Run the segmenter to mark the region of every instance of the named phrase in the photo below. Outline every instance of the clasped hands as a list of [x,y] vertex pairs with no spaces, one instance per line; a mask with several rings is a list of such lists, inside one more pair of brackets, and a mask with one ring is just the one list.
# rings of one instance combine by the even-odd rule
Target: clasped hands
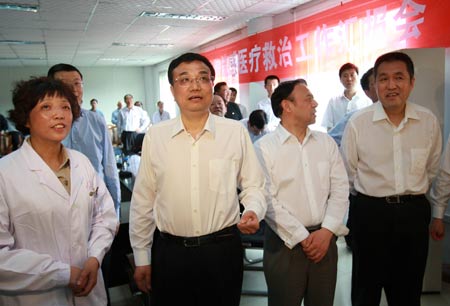
[[328,251],[328,250],[333,233],[324,227],[319,230],[315,231],[310,234],[307,238],[300,242],[302,248],[308,259],[309,259],[315,263],[319,263],[324,257]]
[[73,266],[71,266],[69,288],[72,289],[73,294],[78,297],[87,296],[92,290],[95,286],[97,281],[97,276],[99,268],[99,264],[98,260],[94,257],[89,257],[86,261],[84,265],[83,269]]

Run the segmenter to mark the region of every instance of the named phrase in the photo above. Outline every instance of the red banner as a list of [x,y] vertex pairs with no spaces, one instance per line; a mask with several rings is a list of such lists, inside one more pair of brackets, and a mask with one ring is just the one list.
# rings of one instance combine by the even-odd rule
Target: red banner
[[202,54],[211,60],[217,72],[216,80],[225,80],[231,84],[245,83],[261,81],[269,74],[274,74],[282,78],[292,78],[319,73],[324,71],[335,70],[346,61],[357,63],[373,62],[379,55],[388,51],[407,48],[430,48],[450,46],[450,19],[445,14],[450,11],[450,0],[354,0],[323,12],[274,29],[256,34],[231,44]]

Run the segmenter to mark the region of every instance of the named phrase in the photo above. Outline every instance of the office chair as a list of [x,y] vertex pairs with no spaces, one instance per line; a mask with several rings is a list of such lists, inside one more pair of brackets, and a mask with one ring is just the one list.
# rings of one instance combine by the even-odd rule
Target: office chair
[[[244,271],[250,271],[263,272],[263,265],[256,265],[262,262],[263,258],[252,259],[248,257],[247,250],[250,249],[263,249],[264,245],[264,231],[266,225],[264,219],[260,223],[260,227],[258,231],[254,234],[241,234],[241,237],[244,254]],[[267,290],[242,290],[242,295],[259,296],[267,296]]]

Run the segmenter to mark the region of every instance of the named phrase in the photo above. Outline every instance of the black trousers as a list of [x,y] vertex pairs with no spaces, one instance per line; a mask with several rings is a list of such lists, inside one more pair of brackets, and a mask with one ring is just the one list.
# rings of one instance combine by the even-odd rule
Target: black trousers
[[125,155],[129,155],[132,154],[134,146],[135,146],[136,136],[137,138],[138,133],[130,131],[123,131],[121,135],[121,139],[122,145],[123,145],[122,150]]
[[352,213],[353,245],[352,302],[353,306],[378,306],[380,302],[382,289],[384,289],[389,306],[420,306],[420,298],[428,251],[429,231],[429,225],[431,213],[429,203],[425,196],[415,197],[399,203],[387,203],[384,198],[376,198],[358,194],[355,200]]
[[353,231],[352,224],[353,208],[356,197],[356,196],[353,195],[351,193],[349,196],[349,206],[348,215],[347,224],[346,224],[349,230],[349,232],[344,238],[346,242],[347,246],[351,251],[352,249],[352,243]]
[[239,232],[236,227],[234,234],[225,240],[215,242],[198,246],[188,247],[160,236],[155,239],[152,250],[152,283],[151,306],[171,306],[175,305],[198,306],[239,306],[243,276],[243,250]]
[[111,305],[109,291],[110,283],[111,261],[112,253],[111,249],[106,252],[101,265],[101,270],[103,277],[106,291],[107,299],[107,305],[109,306]]

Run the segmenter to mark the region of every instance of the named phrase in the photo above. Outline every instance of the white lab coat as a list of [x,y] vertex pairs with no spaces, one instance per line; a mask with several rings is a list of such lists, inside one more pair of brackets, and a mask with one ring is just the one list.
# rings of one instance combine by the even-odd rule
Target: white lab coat
[[81,268],[88,257],[95,256],[101,264],[104,255],[111,245],[117,224],[113,201],[103,182],[98,176],[87,158],[77,151],[67,150],[70,161],[71,175],[71,192],[70,196],[54,173],[33,149],[26,140],[20,149],[0,159],[0,305],[29,305],[33,306],[46,305],[106,305],[106,295],[101,270],[98,271],[97,284],[87,297],[74,297],[68,287],[71,265]]

